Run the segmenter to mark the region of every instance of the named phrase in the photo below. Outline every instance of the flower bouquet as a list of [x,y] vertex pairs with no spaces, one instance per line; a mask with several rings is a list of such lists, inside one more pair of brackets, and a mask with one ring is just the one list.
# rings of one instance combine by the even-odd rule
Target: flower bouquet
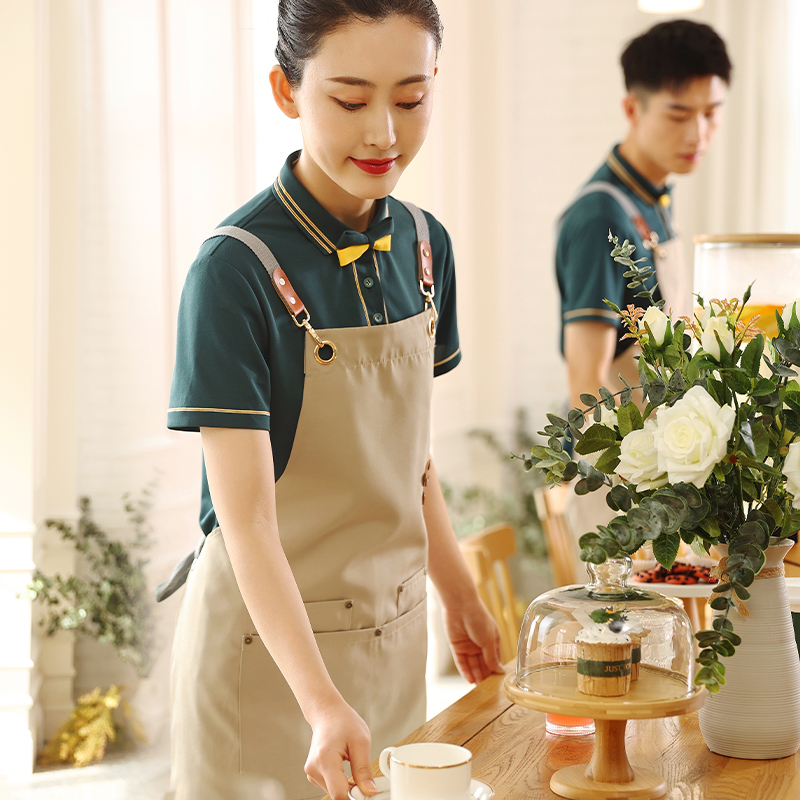
[[[607,505],[619,515],[580,538],[581,560],[596,563],[632,553],[649,543],[658,562],[670,570],[682,541],[701,554],[716,544],[728,545],[728,556],[721,568],[711,607],[717,611],[711,629],[696,633],[701,650],[694,682],[716,693],[725,681],[725,668],[719,659],[732,656],[741,642],[728,615],[733,607],[745,616],[750,586],[764,566],[766,548],[800,529],[800,389],[795,368],[800,366],[800,299],[792,301],[777,318],[777,335],[769,341],[754,323],[756,318],[744,322],[742,313],[750,295],[749,287],[742,299],[697,299],[699,309],[694,319],[671,319],[645,283],[654,270],[631,259],[635,247],[608,234],[614,260],[626,268],[625,277],[646,306],[622,309],[606,301],[625,323],[625,336],[639,342],[639,386],[630,386],[620,375],[624,388],[616,394],[601,386],[597,395],[581,394],[582,407],[570,410],[566,419],[548,413],[549,424],[540,432],[548,441],[523,458],[525,469],[541,469],[550,485],[572,480],[577,495],[605,489]],[[574,458],[564,452],[563,438],[574,440]],[[634,402],[640,391],[643,407]]]

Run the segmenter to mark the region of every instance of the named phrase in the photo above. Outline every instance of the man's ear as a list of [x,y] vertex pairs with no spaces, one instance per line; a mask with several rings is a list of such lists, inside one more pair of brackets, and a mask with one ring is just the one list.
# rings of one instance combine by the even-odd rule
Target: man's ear
[[623,99],[622,104],[623,111],[628,122],[631,124],[635,123],[638,118],[641,106],[641,102],[638,96],[632,92],[628,92]]
[[269,79],[274,100],[281,111],[288,117],[294,119],[299,118],[299,113],[293,95],[292,89],[282,69],[278,64],[271,68],[269,75]]

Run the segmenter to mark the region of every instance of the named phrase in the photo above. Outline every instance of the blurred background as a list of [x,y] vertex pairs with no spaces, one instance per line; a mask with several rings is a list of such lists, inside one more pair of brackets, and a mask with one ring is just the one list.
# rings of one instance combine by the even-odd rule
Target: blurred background
[[[96,797],[158,797],[165,773],[170,636],[179,605],[177,596],[153,612],[152,666],[130,659],[131,638],[106,618],[104,641],[71,632],[80,619],[60,618],[51,637],[34,624],[47,606],[25,591],[37,574],[68,577],[87,568],[63,530],[86,530],[87,511],[106,536],[127,543],[132,561],[112,565],[135,590],[150,592],[199,536],[200,436],[168,432],[165,426],[180,287],[202,239],[232,210],[271,183],[289,152],[300,147],[299,128],[275,109],[266,76],[274,60],[276,0],[0,0],[0,218],[3,232],[0,332],[0,610],[5,627],[0,654],[0,772],[21,797],[94,797],[88,785],[71,795],[56,793],[61,780],[30,782],[35,753],[72,712],[77,695],[122,682],[158,757],[138,771],[136,791],[129,773],[113,773]],[[619,53],[630,38],[671,15],[644,13],[634,0],[437,0],[445,26],[432,127],[425,146],[394,193],[435,213],[452,235],[456,255],[463,364],[435,383],[434,450],[460,533],[516,514],[533,577],[528,596],[547,588],[549,575],[526,484],[503,459],[540,427],[545,412],[563,408],[567,386],[558,348],[559,312],[553,262],[555,220],[578,188],[625,133]],[[691,259],[691,236],[698,233],[798,232],[800,221],[800,4],[791,0],[706,0],[701,8],[681,15],[712,24],[726,40],[735,70],[719,137],[695,175],[676,180],[675,215]]]

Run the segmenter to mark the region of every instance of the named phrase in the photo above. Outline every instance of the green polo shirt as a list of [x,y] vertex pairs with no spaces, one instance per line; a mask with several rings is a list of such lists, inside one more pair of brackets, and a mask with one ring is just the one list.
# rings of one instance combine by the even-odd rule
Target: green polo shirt
[[[288,464],[303,399],[305,330],[297,327],[276,291],[265,268],[246,245],[229,237],[218,237],[204,242],[187,276],[179,308],[176,357],[167,423],[171,430],[199,431],[200,426],[270,430],[276,481]],[[300,152],[290,155],[274,184],[220,223],[246,229],[267,244],[309,312],[313,328],[320,329],[385,325],[421,313],[425,306],[419,287],[415,227],[409,211],[391,196],[378,201],[373,224],[363,233],[353,231],[326,211],[299,182],[291,169]],[[426,213],[430,229],[436,304],[438,316],[434,356],[434,375],[442,375],[457,365],[461,357],[457,330],[454,264],[450,238],[440,223]],[[371,247],[351,265],[341,266],[335,248],[361,243],[373,243],[391,230],[391,250],[378,252]],[[201,527],[207,534],[217,525],[203,465]]]
[[[617,328],[620,336],[624,333],[622,322],[602,300],[607,299],[624,309],[628,304],[642,305],[643,299],[634,297],[638,290],[627,289],[623,268],[610,257],[609,230],[623,242],[626,238],[637,247],[633,259],[645,258],[648,265],[653,266],[651,250],[646,250],[641,236],[616,199],[604,192],[595,192],[577,200],[562,217],[556,252],[556,272],[561,301],[561,348],[563,353],[563,326],[574,321],[598,321]],[[675,236],[671,224],[671,201],[670,188],[659,189],[639,174],[620,154],[617,145],[588,182],[603,181],[620,188],[634,203],[647,223],[663,242]],[[620,355],[634,342],[631,338],[617,341],[615,357]],[[651,289],[655,279],[651,278],[649,283]]]

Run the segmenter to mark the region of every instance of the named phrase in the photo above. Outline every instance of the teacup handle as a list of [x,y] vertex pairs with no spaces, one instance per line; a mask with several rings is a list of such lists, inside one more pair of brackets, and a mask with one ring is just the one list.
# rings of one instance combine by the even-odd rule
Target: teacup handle
[[380,753],[379,760],[379,767],[382,774],[388,777],[390,772],[390,758],[396,748],[394,747],[387,747]]

